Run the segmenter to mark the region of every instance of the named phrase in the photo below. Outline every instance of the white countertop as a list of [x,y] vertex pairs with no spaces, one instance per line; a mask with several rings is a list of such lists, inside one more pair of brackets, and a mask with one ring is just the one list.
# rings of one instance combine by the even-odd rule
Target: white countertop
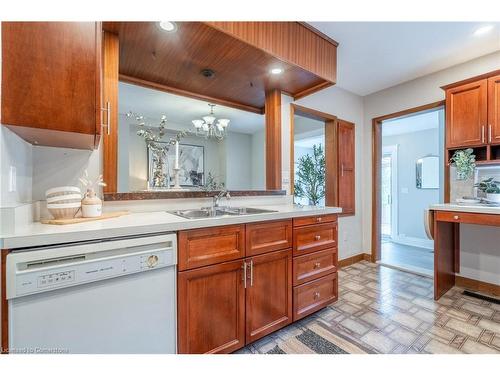
[[452,203],[447,203],[445,204],[435,204],[430,206],[429,209],[434,210],[452,211],[457,212],[483,213],[484,214],[500,214],[500,207],[492,207],[477,205],[472,205]]
[[335,207],[324,207],[285,205],[267,205],[265,206],[251,206],[257,208],[277,211],[277,212],[237,216],[196,219],[185,219],[164,211],[137,213],[132,213],[121,217],[69,225],[55,225],[36,223],[14,228],[13,232],[0,235],[0,248],[7,249],[42,246],[109,238],[152,233],[169,232],[188,229],[264,221],[321,214],[334,214],[342,212],[341,208]]

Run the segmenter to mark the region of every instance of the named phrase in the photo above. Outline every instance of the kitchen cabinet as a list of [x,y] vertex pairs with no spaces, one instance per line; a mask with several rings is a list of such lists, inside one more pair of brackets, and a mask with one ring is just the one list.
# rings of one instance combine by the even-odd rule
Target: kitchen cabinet
[[245,295],[244,264],[243,260],[237,260],[178,273],[178,353],[228,353],[243,347],[245,343]]
[[490,143],[495,144],[500,143],[500,74],[495,76],[488,78],[488,113],[489,139]]
[[477,81],[463,84],[446,90],[446,144],[448,148],[481,145],[487,143],[486,131],[487,123],[487,78]]
[[474,77],[442,87],[446,93],[446,141],[447,155],[448,161],[457,149],[473,148],[477,164],[500,163],[500,69],[480,76]]
[[290,219],[187,230],[178,232],[179,271],[178,276],[178,347],[180,353],[226,353],[234,351],[324,307],[337,299],[337,214],[328,214]]
[[250,343],[262,337],[287,325],[292,322],[292,251],[289,249],[248,258],[245,261],[249,268],[247,272],[246,305],[246,344]]
[[101,24],[97,22],[2,22],[2,123],[30,143],[39,145],[86,149],[93,149],[97,147],[101,134],[101,53]]
[[337,122],[337,149],[338,155],[337,159],[338,163],[338,186],[337,190],[338,202],[338,206],[342,208],[342,215],[355,215],[355,127],[354,123],[338,119]]

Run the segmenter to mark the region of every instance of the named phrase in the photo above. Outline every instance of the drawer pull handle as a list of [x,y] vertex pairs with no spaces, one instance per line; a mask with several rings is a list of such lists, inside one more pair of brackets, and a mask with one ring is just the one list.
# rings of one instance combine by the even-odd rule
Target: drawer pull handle
[[322,218],[321,217],[317,217],[316,220],[316,222],[321,222],[322,220]]
[[319,292],[315,292],[314,295],[314,299],[318,299],[320,297],[320,293]]
[[314,269],[320,268],[321,264],[320,262],[316,262],[314,265]]
[[318,241],[322,238],[321,237],[320,235],[316,235],[315,238],[316,241]]
[[458,215],[454,215],[453,219],[454,217],[454,220],[459,220],[459,216]]

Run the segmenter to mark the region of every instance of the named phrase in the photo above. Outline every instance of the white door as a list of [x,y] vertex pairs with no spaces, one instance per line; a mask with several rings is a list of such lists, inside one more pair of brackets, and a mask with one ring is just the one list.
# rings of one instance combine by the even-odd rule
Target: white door
[[397,145],[384,147],[383,150],[381,168],[381,221],[381,232],[382,240],[394,239],[397,235],[397,154]]

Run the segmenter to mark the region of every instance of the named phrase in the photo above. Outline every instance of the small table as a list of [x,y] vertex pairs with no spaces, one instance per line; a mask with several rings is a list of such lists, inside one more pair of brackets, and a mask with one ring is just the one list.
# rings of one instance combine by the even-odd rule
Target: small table
[[460,224],[471,224],[491,226],[500,226],[500,208],[464,206],[449,204],[433,205],[431,209],[433,213],[434,261],[434,299],[437,300],[455,285],[455,274],[460,272]]

